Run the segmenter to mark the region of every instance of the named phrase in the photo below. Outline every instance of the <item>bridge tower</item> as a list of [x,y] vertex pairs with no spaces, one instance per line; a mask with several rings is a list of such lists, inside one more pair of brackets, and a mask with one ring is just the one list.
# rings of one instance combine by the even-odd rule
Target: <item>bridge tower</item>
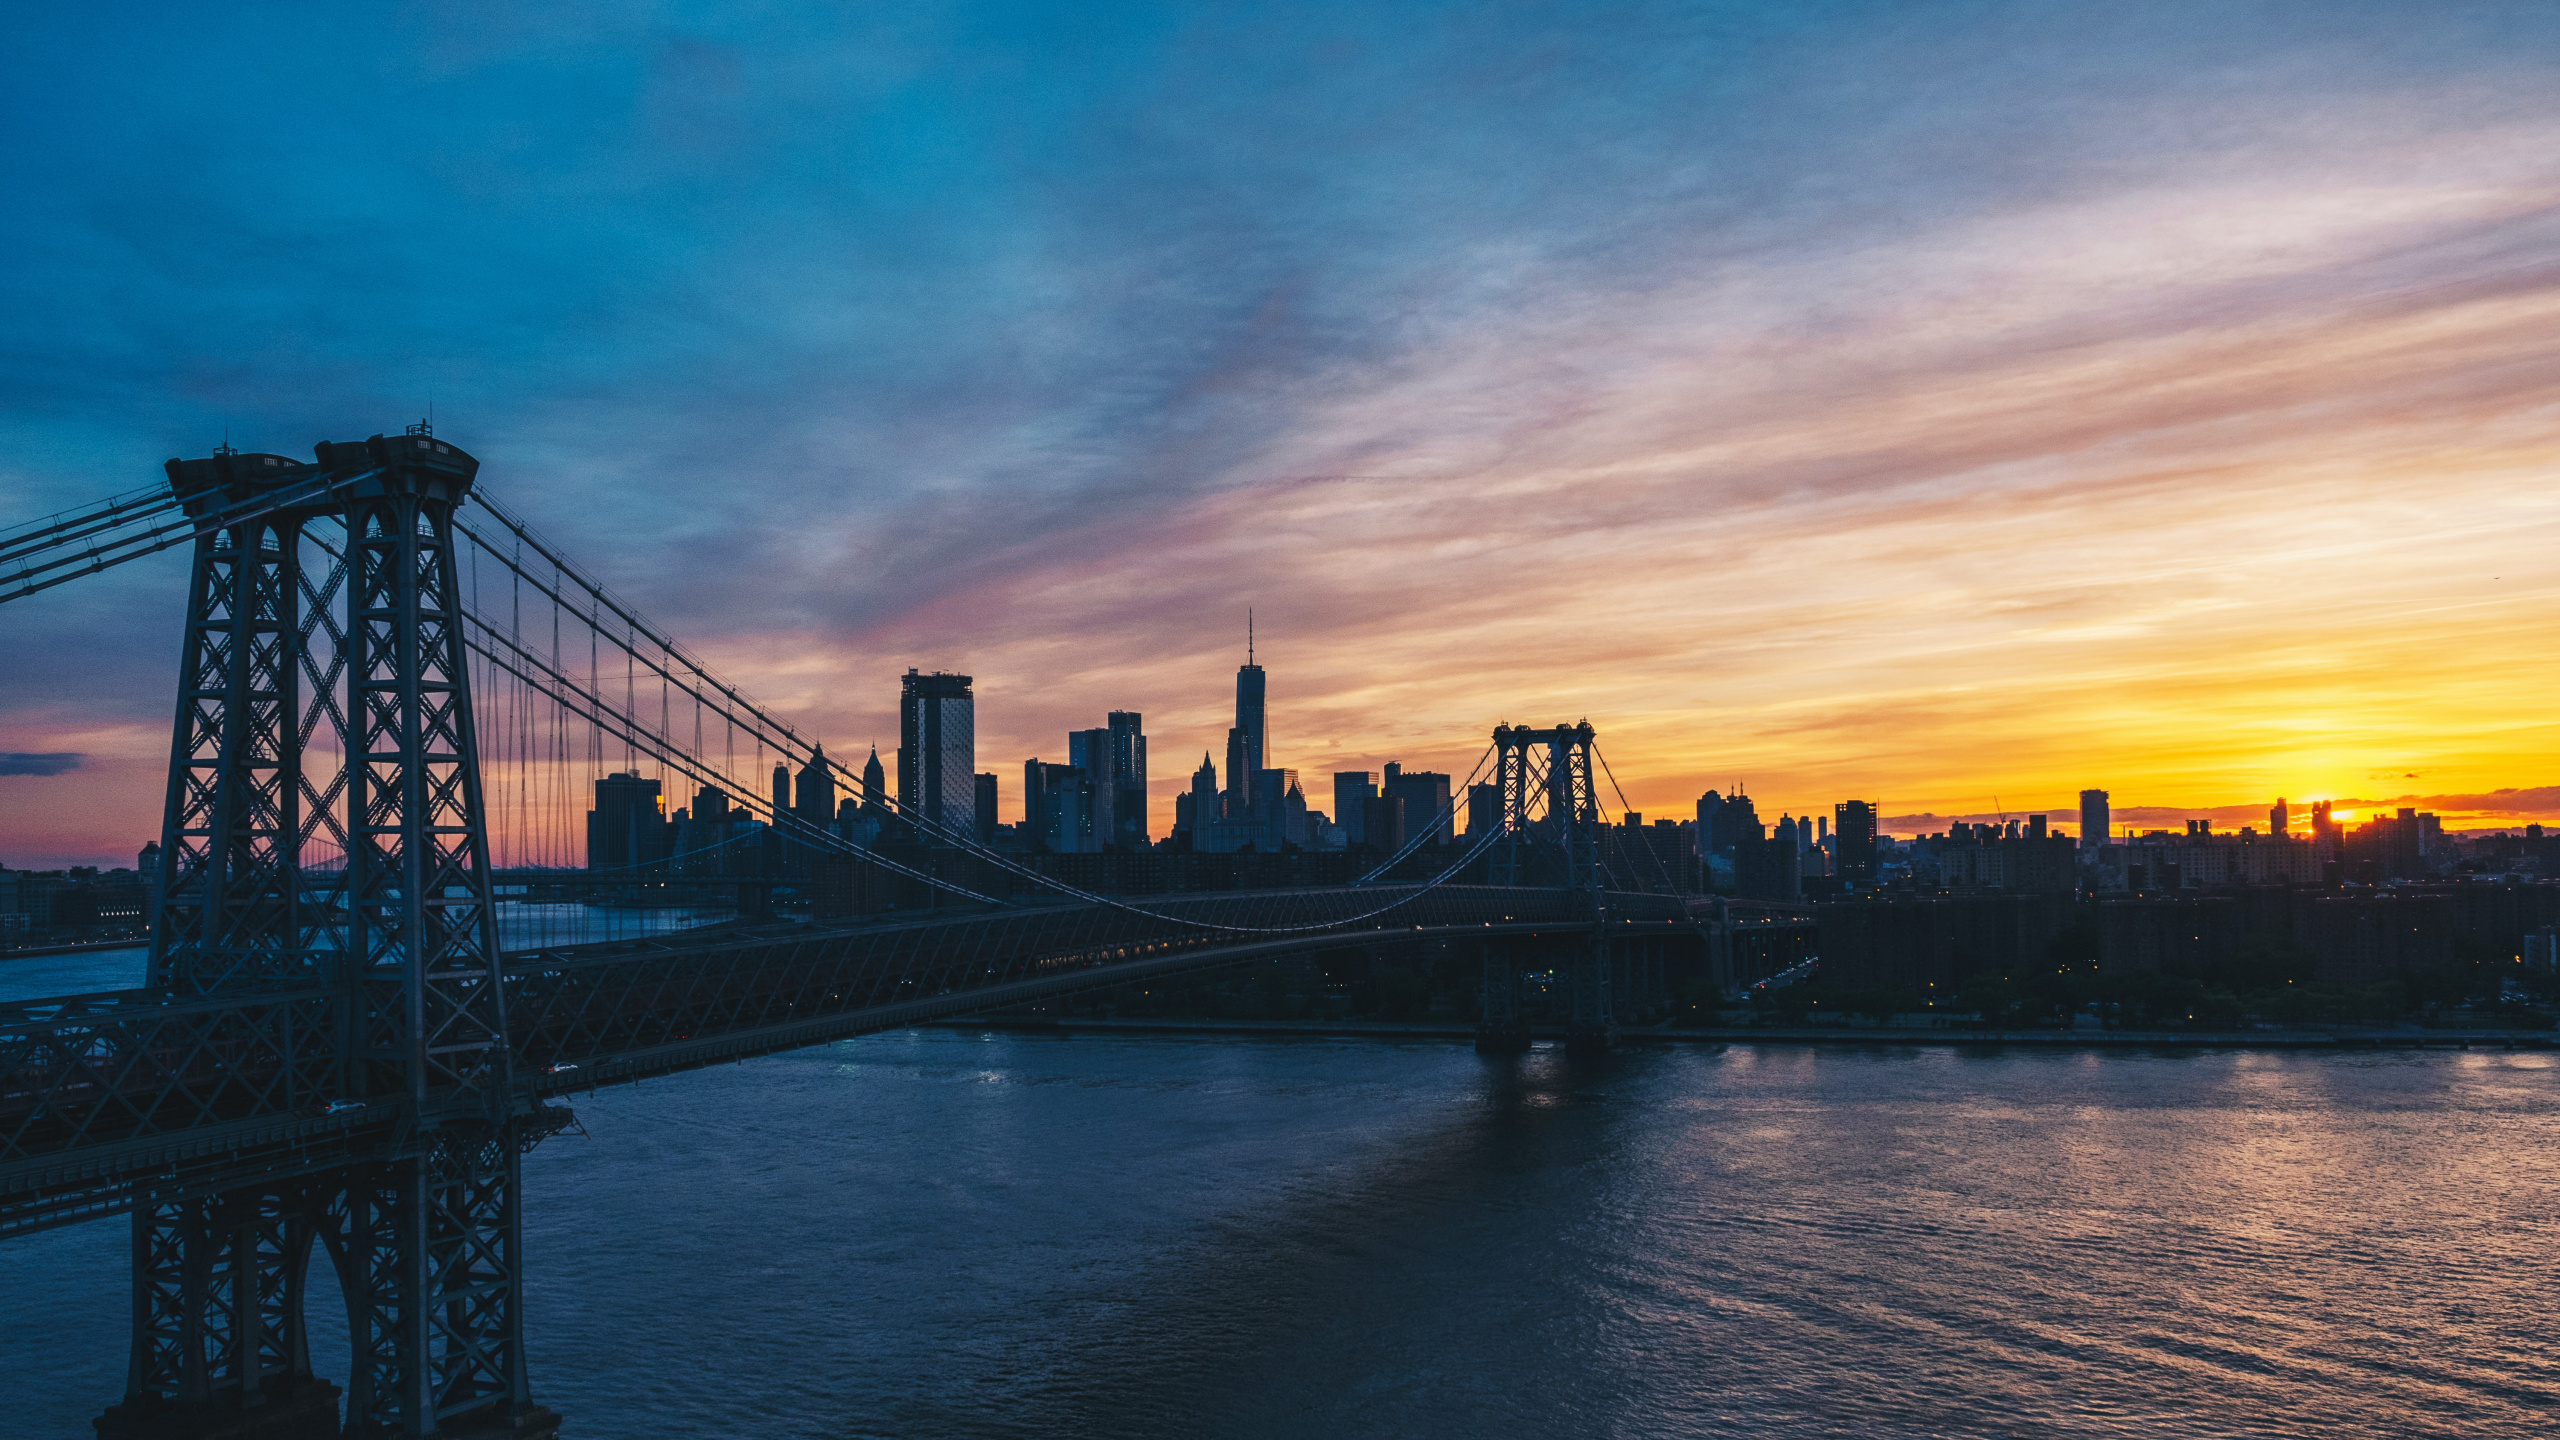
[[[1571,1052],[1606,1050],[1618,1038],[1611,991],[1606,875],[1599,858],[1601,817],[1595,783],[1594,728],[1587,722],[1543,729],[1499,725],[1493,733],[1497,784],[1505,833],[1492,853],[1489,879],[1497,887],[1536,883],[1538,867],[1560,861],[1562,887],[1581,895],[1595,924],[1589,941],[1578,949],[1567,969],[1572,1010],[1567,1043]],[[1487,947],[1482,1016],[1476,1048],[1487,1053],[1515,1052],[1528,1048],[1528,1028],[1519,1006],[1518,957],[1504,948]],[[1543,814],[1532,813],[1542,799]]]
[[342,1095],[370,1141],[361,1163],[335,1158],[249,1187],[207,1192],[176,1179],[141,1184],[134,1197],[132,1350],[125,1397],[96,1422],[102,1440],[275,1439],[340,1435],[339,1386],[312,1374],[302,1308],[314,1243],[331,1258],[348,1305],[352,1355],[344,1435],[548,1437],[559,1418],[531,1402],[521,1345],[520,1155],[566,1116],[539,1108],[511,1071],[451,517],[475,479],[478,462],[418,425],[401,437],[317,447],[317,463],[233,451],[167,465],[171,487],[197,525],[150,965],[151,986],[179,998],[321,985],[334,994],[327,1019],[234,1063],[291,1066],[297,1092]]

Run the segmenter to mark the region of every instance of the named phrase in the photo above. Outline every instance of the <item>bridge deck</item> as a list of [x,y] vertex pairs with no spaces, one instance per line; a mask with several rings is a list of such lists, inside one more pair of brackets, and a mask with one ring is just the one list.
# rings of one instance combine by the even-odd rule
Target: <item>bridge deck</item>
[[[505,958],[518,1107],[554,1095],[996,1007],[1191,970],[1322,949],[1585,930],[1591,922],[1574,896],[1553,890],[1449,887],[1269,892],[1149,900],[1149,911],[1091,904],[903,916],[855,925],[729,924],[641,939],[529,950]],[[322,1113],[343,1096],[335,1055],[346,992],[319,986],[178,1000],[147,990],[67,997],[0,1007],[0,1234],[110,1213],[136,1182],[195,1193],[340,1164],[416,1123],[385,1105]],[[1612,920],[1623,926],[1697,933],[1698,904],[1671,896],[1612,897]]]

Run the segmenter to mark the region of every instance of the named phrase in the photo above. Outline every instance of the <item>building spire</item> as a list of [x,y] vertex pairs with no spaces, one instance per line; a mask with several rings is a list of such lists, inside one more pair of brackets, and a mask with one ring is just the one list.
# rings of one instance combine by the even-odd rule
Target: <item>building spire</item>
[[1253,610],[1249,606],[1248,613],[1248,665],[1254,664],[1254,639]]

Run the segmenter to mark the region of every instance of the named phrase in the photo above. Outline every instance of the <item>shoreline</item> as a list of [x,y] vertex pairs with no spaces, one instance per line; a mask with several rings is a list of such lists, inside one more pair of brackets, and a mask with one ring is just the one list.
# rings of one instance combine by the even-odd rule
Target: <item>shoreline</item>
[[151,943],[146,939],[125,939],[14,948],[0,951],[0,963],[15,959],[143,948]]
[[[2290,1049],[2391,1050],[2560,1049],[2560,1032],[2501,1030],[2307,1030],[2224,1032],[2175,1032],[2068,1030],[1977,1031],[1909,1028],[1649,1027],[1622,1031],[1621,1046],[1669,1044],[1746,1044],[2081,1048],[2104,1049]],[[1032,1034],[1225,1035],[1288,1038],[1383,1039],[1473,1043],[1476,1027],[1466,1023],[1296,1020],[1042,1019],[964,1016],[925,1022],[913,1028],[1007,1031]],[[1563,1041],[1563,1026],[1532,1027],[1532,1041]]]

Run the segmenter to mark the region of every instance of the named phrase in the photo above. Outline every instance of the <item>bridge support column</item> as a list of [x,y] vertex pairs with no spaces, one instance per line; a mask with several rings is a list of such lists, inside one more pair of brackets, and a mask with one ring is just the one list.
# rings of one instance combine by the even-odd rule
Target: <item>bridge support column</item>
[[1475,1051],[1486,1054],[1515,1054],[1530,1049],[1529,1027],[1522,1013],[1520,973],[1517,959],[1505,946],[1489,943],[1484,946],[1480,1019],[1475,1040]]
[[1566,1052],[1577,1055],[1607,1053],[1620,1038],[1613,1001],[1613,961],[1604,930],[1576,952],[1569,969],[1572,1015],[1567,1034]]
[[94,1422],[101,1440],[329,1440],[339,1434],[338,1387],[311,1374],[303,1315],[304,1276],[316,1226],[306,1191],[240,1190],[206,1198],[138,1204],[133,1215],[133,1333],[126,1397]]

